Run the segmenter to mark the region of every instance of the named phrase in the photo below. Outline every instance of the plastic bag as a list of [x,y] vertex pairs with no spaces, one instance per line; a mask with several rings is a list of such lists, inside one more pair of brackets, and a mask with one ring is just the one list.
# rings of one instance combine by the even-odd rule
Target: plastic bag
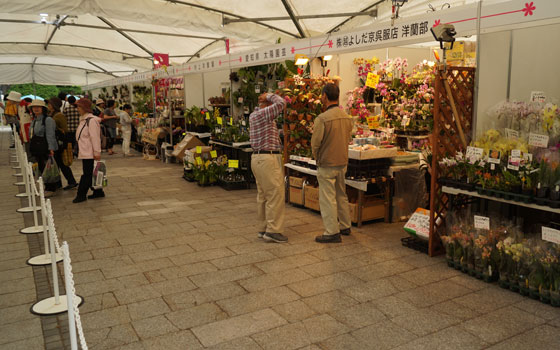
[[95,161],[93,175],[92,183],[92,187],[95,189],[102,189],[102,188],[107,186],[107,174],[106,165],[104,161]]
[[60,181],[60,171],[56,163],[55,159],[51,156],[50,156],[47,162],[43,171],[42,176],[44,183],[56,183]]

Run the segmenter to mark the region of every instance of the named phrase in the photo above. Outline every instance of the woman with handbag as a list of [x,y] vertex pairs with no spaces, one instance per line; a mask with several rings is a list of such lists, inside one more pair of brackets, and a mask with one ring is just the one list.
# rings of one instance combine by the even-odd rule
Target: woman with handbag
[[[44,101],[35,99],[29,106],[34,116],[34,119],[31,126],[32,132],[32,136],[30,142],[30,152],[37,162],[40,173],[42,174],[50,157],[54,157],[55,153],[58,149],[56,138],[56,125],[54,120],[48,116],[48,110]],[[57,188],[61,186],[60,180],[57,182],[49,182],[45,181],[45,197],[49,197],[53,196]]]
[[66,179],[68,184],[63,190],[68,190],[77,187],[78,185],[74,177],[71,169],[68,165],[64,163],[64,159],[63,154],[69,152],[70,157],[69,158],[71,162],[72,149],[68,150],[68,140],[67,136],[68,130],[66,116],[59,111],[62,105],[62,101],[57,97],[53,97],[48,100],[48,107],[51,116],[54,120],[56,124],[56,136],[58,145],[58,149],[55,153],[54,157],[60,170]]
[[86,98],[80,98],[76,103],[80,116],[80,121],[76,133],[76,137],[78,148],[78,159],[82,160],[83,175],[81,177],[76,197],[72,203],[78,203],[83,202],[89,199],[104,197],[103,189],[94,189],[92,195],[87,196],[88,191],[92,185],[92,179],[94,167],[94,160],[101,160],[101,149],[100,126],[101,118],[97,117],[92,114],[92,102]]

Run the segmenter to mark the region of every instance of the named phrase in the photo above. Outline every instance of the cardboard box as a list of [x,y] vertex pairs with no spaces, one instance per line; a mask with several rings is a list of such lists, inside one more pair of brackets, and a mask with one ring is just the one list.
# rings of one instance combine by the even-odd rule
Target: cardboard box
[[174,151],[173,149],[172,155],[178,159],[183,159],[185,155],[186,150],[192,149],[193,147],[200,146],[204,146],[204,142],[203,144],[196,136],[187,134],[183,139],[183,140],[176,145]]
[[302,178],[290,176],[289,178],[289,182],[290,186],[298,188],[302,188],[303,186],[304,178]]
[[319,187],[307,186],[306,185],[304,193],[305,207],[306,207],[313,210],[320,211],[319,198]]
[[290,186],[289,189],[289,195],[290,203],[296,204],[299,205],[303,205],[304,203],[304,196],[303,189]]
[[[383,200],[376,200],[364,203],[362,211],[362,222],[372,220],[385,218],[385,204]],[[351,219],[353,223],[358,223],[358,218],[357,203],[349,203],[350,209],[350,213]]]

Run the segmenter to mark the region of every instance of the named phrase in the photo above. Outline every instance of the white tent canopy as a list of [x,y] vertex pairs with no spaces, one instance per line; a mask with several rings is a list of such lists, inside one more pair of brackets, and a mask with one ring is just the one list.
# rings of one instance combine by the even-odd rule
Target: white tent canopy
[[[169,53],[171,64],[182,64],[192,59],[212,57],[225,54],[225,39],[229,39],[231,52],[237,52],[274,43],[278,40],[286,42],[300,38],[320,35],[340,28],[345,30],[387,20],[391,15],[391,0],[371,0],[363,2],[352,0],[341,0],[325,5],[324,1],[310,0],[277,0],[255,1],[194,0],[190,1],[168,0],[83,0],[79,1],[57,0],[3,0],[0,10],[0,29],[3,35],[0,41],[0,83],[32,83],[85,85],[151,69],[153,53]],[[477,0],[410,0],[401,9],[400,16],[405,17],[431,11],[429,4],[437,11],[447,4],[454,7],[475,2]],[[306,16],[328,15],[345,14],[339,17],[311,18]],[[224,20],[240,20],[244,22],[224,23]],[[377,17],[372,17],[370,11],[377,9]],[[272,17],[281,17],[281,20],[267,20]],[[484,2],[500,2],[500,0],[487,0]],[[368,15],[353,16],[360,12]]]

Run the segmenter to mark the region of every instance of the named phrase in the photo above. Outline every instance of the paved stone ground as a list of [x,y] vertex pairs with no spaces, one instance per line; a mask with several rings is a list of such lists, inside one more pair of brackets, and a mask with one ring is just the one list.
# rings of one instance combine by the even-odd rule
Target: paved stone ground
[[[91,349],[391,349],[497,349],[560,348],[560,310],[501,289],[495,284],[486,284],[447,267],[443,258],[431,258],[401,246],[402,224],[373,223],[356,230],[340,245],[320,245],[313,242],[314,236],[322,232],[321,216],[308,210],[286,206],[288,244],[266,243],[256,237],[255,220],[255,190],[227,192],[217,187],[202,188],[181,179],[181,166],[140,159],[103,156],[108,160],[109,182],[107,197],[80,204],[71,204],[74,192],[62,192],[53,198],[55,221],[60,238],[69,242],[77,292],[85,298],[85,304],[80,308],[86,337]],[[0,234],[0,349],[40,349],[50,341],[38,318],[27,311],[36,296],[33,271],[24,264],[30,253],[26,237],[18,233],[23,224],[22,215],[14,212],[18,206],[4,139],[0,162],[1,224]],[[81,163],[76,163],[72,168],[79,175]]]

